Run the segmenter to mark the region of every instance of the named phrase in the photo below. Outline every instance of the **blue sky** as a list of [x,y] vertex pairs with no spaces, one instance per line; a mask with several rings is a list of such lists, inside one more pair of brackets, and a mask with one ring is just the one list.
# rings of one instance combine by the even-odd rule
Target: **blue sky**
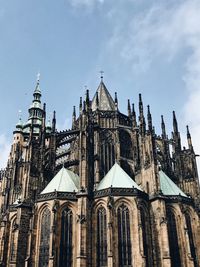
[[172,110],[176,111],[183,139],[185,135],[185,125],[189,124],[196,152],[200,154],[200,118],[199,114],[200,88],[200,0],[194,0],[95,0],[61,0],[57,1],[49,0],[22,0],[18,1],[0,0],[0,84],[1,100],[0,111],[1,115],[0,134],[0,167],[4,167],[12,139],[12,132],[18,119],[18,111],[22,109],[22,117],[25,122],[27,118],[27,111],[32,99],[32,94],[35,86],[37,73],[41,72],[41,88],[43,95],[42,100],[47,103],[48,116],[51,116],[53,110],[57,110],[57,119],[59,129],[69,128],[73,104],[78,106],[80,96],[84,96],[86,85],[89,89],[92,97],[100,81],[99,76],[99,71],[104,70],[104,80],[112,96],[117,90],[119,101],[119,107],[122,112],[126,112],[128,98],[137,105],[138,101],[138,94],[142,93],[145,106],[150,104],[156,131],[160,134],[160,114],[164,115],[169,136],[171,135],[172,125]]

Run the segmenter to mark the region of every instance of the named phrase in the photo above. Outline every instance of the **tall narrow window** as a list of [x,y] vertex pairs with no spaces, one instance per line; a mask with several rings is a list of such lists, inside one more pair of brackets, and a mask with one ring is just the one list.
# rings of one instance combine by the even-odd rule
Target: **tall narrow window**
[[17,234],[16,219],[15,219],[12,224],[11,234],[10,243],[10,261],[13,262],[13,261],[15,262],[17,258]]
[[149,259],[149,235],[148,222],[147,220],[145,211],[142,209],[140,210],[141,218],[142,231],[143,247],[143,252],[145,257],[146,263],[146,265],[144,266],[148,267],[150,266]]
[[62,267],[71,267],[72,265],[72,231],[73,219],[73,215],[72,211],[68,208],[64,209],[61,216],[61,234],[60,245],[60,249],[59,266]]
[[130,217],[128,208],[123,204],[118,208],[117,214],[118,218],[118,245],[119,263],[119,267],[131,267],[132,265],[132,259],[131,244],[130,225]]
[[198,267],[196,254],[194,242],[192,230],[190,215],[187,213],[186,212],[185,217],[187,230],[189,241],[190,248],[190,252],[194,262],[194,267]]
[[39,267],[48,267],[49,259],[49,252],[50,234],[51,216],[50,210],[47,208],[46,207],[42,214],[41,223],[40,241],[39,252]]
[[101,207],[103,208],[99,208],[97,214],[97,266],[100,267],[106,267],[107,265],[107,223],[106,212],[105,208]]
[[175,216],[173,212],[169,209],[167,209],[168,229],[169,243],[170,251],[171,263],[171,267],[178,267],[182,266],[181,264],[180,253],[179,249],[178,238],[176,222]]

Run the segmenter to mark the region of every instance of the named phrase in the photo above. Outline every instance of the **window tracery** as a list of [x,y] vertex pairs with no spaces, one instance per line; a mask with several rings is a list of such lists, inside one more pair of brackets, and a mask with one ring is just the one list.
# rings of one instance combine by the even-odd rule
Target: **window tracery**
[[167,213],[168,225],[167,223],[168,229],[169,245],[170,249],[171,265],[171,267],[178,267],[182,266],[181,263],[180,253],[178,241],[178,236],[177,229],[176,220],[175,216],[173,212],[170,208],[167,209]]
[[106,267],[107,265],[107,221],[106,212],[105,208],[102,207],[98,209],[97,216],[97,266],[100,267]]
[[48,267],[49,261],[49,252],[50,234],[51,218],[51,214],[49,209],[47,208],[45,208],[42,214],[41,223],[40,229],[41,229],[40,233],[40,237],[39,254],[39,267]]
[[60,238],[61,236],[60,243],[60,249],[59,266],[62,267],[71,267],[72,265],[72,240],[73,234],[72,230],[73,220],[73,215],[72,211],[68,208],[66,208],[62,211],[61,218],[61,227]]
[[129,211],[126,205],[122,204],[118,209],[117,211],[118,225],[118,243],[119,263],[119,267],[131,267],[132,265],[132,258],[131,243],[130,224],[130,216]]

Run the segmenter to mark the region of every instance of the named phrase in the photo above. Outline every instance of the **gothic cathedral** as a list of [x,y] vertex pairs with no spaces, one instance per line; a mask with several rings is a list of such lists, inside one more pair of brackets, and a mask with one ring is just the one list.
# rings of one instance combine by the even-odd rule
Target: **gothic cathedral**
[[71,129],[58,131],[56,127],[56,113],[54,112],[52,121],[46,120],[46,106],[41,103],[40,83],[38,79],[34,92],[32,103],[30,107],[28,120],[24,124],[20,118],[13,135],[13,141],[6,169],[0,171],[0,267],[146,267],[200,267],[200,196],[198,175],[195,155],[188,126],[187,133],[188,148],[182,147],[175,112],[173,112],[173,128],[172,137],[168,138],[163,117],[161,115],[161,135],[156,134],[153,125],[150,109],[147,105],[147,117],[143,109],[142,98],[139,94],[139,113],[136,114],[134,106],[128,101],[128,114],[123,114],[119,111],[117,94],[112,98],[101,77],[100,85],[92,99],[87,89],[85,99],[80,98],[80,102],[78,114],[74,106]]

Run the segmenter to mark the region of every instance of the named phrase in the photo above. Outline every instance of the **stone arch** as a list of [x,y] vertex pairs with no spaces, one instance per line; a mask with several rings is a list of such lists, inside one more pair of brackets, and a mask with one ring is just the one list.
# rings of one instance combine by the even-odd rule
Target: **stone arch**
[[45,203],[39,210],[38,223],[39,227],[38,236],[38,267],[48,267],[49,261],[50,246],[50,242],[51,222],[51,211],[49,205]]
[[193,259],[194,267],[198,267],[198,262],[196,250],[194,234],[194,228],[191,221],[192,221],[191,214],[189,210],[190,209],[187,209],[184,214],[185,220],[185,231],[187,238],[188,243],[189,253],[192,259]]
[[10,231],[10,235],[9,250],[10,248],[9,255],[9,262],[16,262],[17,260],[17,253],[18,233],[18,229],[17,218],[16,214],[12,217],[11,222]]
[[169,206],[166,207],[166,215],[168,223],[167,224],[168,235],[169,243],[169,248],[171,260],[171,267],[180,267],[181,265],[181,251],[180,251],[178,235],[179,234],[178,227],[178,219],[177,221],[178,215],[178,211],[174,207],[169,205]]
[[123,202],[118,206],[117,211],[117,222],[118,242],[118,266],[124,267],[127,266],[132,266],[132,245],[130,217],[131,212],[130,211],[129,207]]
[[[109,214],[107,206],[107,201],[104,199],[97,199],[95,203],[93,205],[91,209],[92,215],[92,222],[93,220],[92,229],[92,242],[94,250],[93,251],[92,259],[93,265],[98,267],[103,266],[107,266],[107,250],[108,230],[107,232],[108,224],[108,220]],[[99,214],[98,212],[104,210],[104,215],[103,213]],[[105,242],[106,239],[106,244]],[[104,264],[106,265],[101,265]]]

